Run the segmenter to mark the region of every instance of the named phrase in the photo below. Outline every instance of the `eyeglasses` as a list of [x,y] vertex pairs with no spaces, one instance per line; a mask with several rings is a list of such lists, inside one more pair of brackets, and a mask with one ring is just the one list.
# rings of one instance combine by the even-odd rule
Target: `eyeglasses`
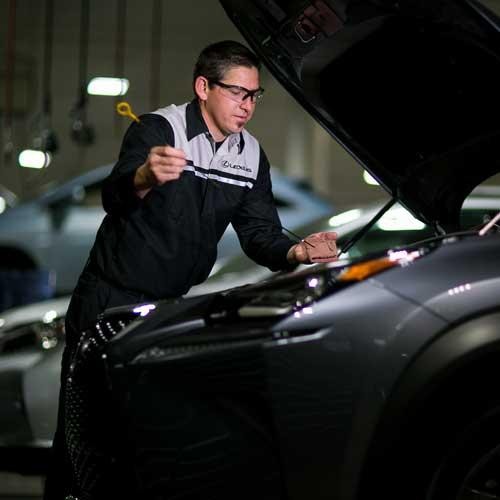
[[219,86],[222,90],[224,95],[236,102],[242,104],[248,97],[252,103],[256,103],[263,97],[264,89],[260,87],[258,89],[252,90],[236,85],[226,84],[220,81],[214,80],[208,80],[213,84]]

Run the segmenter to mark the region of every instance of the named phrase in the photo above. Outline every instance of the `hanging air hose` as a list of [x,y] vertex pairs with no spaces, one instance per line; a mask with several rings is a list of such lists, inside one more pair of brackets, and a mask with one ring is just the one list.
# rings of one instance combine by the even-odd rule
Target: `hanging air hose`
[[3,141],[3,153],[5,163],[11,163],[13,155],[14,149],[12,125],[13,123],[13,111],[14,89],[13,82],[15,62],[15,39],[16,17],[16,0],[9,0],[7,21],[8,23],[7,29],[6,52],[6,71],[5,94],[5,99]]
[[94,142],[95,136],[93,127],[87,123],[86,109],[87,105],[87,94],[86,90],[87,78],[88,47],[89,31],[89,0],[81,0],[80,36],[79,57],[79,66],[78,95],[76,104],[71,111],[70,115],[73,120],[71,127],[71,137],[79,146],[86,146],[90,145]]
[[152,11],[152,32],[151,45],[150,78],[150,109],[152,110],[157,109],[160,105],[160,86],[161,64],[161,51],[162,19],[162,0],[154,0]]
[[53,25],[54,13],[54,0],[45,0],[45,15],[44,38],[44,61],[42,83],[42,109],[35,121],[35,136],[33,140],[33,145],[35,148],[45,152],[54,153],[58,150],[58,141],[55,133],[51,128],[52,99],[51,92],[52,66]]
[[[126,27],[127,5],[127,0],[117,0],[117,13],[116,17],[117,21],[116,34],[115,57],[115,77],[122,79],[124,78],[125,47]],[[115,114],[115,132],[117,136],[120,136],[122,132],[122,127],[123,121],[119,119],[118,115]],[[117,105],[120,99],[118,96],[115,102],[115,106]]]

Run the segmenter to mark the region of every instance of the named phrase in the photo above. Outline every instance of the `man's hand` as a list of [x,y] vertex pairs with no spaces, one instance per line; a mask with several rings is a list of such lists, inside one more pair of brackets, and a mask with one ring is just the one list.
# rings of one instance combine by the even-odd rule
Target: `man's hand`
[[301,242],[291,247],[287,254],[287,260],[291,263],[302,263],[307,264],[323,262],[329,262],[337,260],[337,250],[336,245],[337,233],[333,232],[320,232],[318,233],[314,233],[308,236]]
[[137,169],[134,179],[134,183],[138,196],[144,197],[154,185],[162,185],[167,182],[178,180],[186,164],[186,156],[183,150],[175,148],[171,146],[156,146],[151,149],[147,159],[144,164]]

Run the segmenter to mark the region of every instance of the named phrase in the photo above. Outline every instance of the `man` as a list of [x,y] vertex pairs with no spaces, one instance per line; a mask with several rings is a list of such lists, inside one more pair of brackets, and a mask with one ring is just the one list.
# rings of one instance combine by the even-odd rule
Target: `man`
[[[192,286],[206,279],[215,261],[217,244],[229,223],[233,224],[245,252],[257,262],[274,270],[290,269],[299,262],[310,262],[304,243],[296,244],[283,234],[273,201],[268,160],[258,142],[245,129],[263,92],[259,82],[259,62],[251,51],[237,42],[223,41],[209,46],[202,51],[194,69],[193,86],[196,99],[180,106],[172,105],[142,116],[140,122],[132,124],[124,138],[118,161],[103,187],[103,205],[107,214],[99,230],[88,262],[75,289],[66,318],[67,346],[63,362],[61,405],[54,450],[60,461],[65,457],[68,484],[62,485],[62,462],[59,466],[58,485],[52,474],[47,483],[45,498],[51,500],[70,494],[87,499],[118,498],[116,486],[120,482],[112,447],[106,440],[106,431],[112,424],[106,421],[105,399],[99,374],[89,373],[87,379],[77,384],[67,374],[82,330],[89,328],[106,308],[141,301],[180,297]],[[336,233],[321,233],[312,237],[334,240]]]

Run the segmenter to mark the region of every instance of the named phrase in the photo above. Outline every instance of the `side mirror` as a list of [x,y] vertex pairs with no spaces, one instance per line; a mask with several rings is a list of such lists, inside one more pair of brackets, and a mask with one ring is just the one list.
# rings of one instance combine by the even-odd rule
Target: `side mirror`
[[53,202],[48,205],[49,214],[51,222],[52,227],[56,230],[60,230],[66,218],[71,206],[71,198],[65,198]]
[[81,185],[75,185],[72,189],[70,194],[65,193],[64,197],[59,197],[48,202],[47,206],[49,210],[52,226],[54,229],[59,230],[62,226],[72,206],[80,204],[85,199],[86,193],[85,187]]

